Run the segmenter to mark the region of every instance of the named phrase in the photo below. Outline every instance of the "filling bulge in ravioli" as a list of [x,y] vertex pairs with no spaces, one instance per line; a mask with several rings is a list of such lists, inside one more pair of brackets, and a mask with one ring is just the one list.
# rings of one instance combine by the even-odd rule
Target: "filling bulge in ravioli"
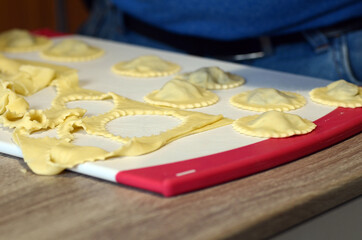
[[75,39],[66,39],[46,49],[41,52],[41,56],[47,59],[58,61],[72,62],[89,61],[99,57],[103,55],[104,51],[100,48],[92,46],[85,42],[81,40]]
[[[49,116],[49,110],[29,109],[29,105],[25,97],[26,96],[30,96],[50,85],[60,77],[70,73],[75,73],[75,70],[66,67],[25,60],[11,59],[0,56],[0,123],[9,128],[22,128],[28,131],[33,131],[52,126],[52,120]],[[59,116],[58,110],[53,116]]]
[[11,52],[26,52],[39,50],[44,48],[50,45],[51,41],[45,37],[33,35],[29,31],[25,30],[17,29],[13,29],[4,32],[0,34],[0,51]]
[[25,96],[31,95],[48,86],[55,77],[55,70],[48,68],[29,65],[21,65],[18,72],[12,75],[3,75],[3,80],[8,82],[9,84],[8,86],[16,93]]
[[175,73],[180,70],[180,66],[174,63],[164,60],[157,56],[150,55],[141,56],[136,58],[129,61],[122,61],[112,66],[112,71],[120,75],[134,77],[156,77],[167,76]]
[[233,74],[224,71],[218,67],[205,67],[197,70],[193,72],[181,74],[174,77],[181,80],[188,81],[200,87],[207,89],[227,89],[237,87],[245,83],[245,79],[243,77]]
[[254,115],[241,118],[235,120],[233,124],[233,128],[237,131],[243,134],[258,137],[265,137],[280,138],[295,135],[305,134],[310,132],[315,129],[316,125],[312,122],[297,115],[276,111],[269,111],[258,115]]
[[172,79],[165,84],[160,90],[156,90],[144,97],[145,101],[151,104],[171,107],[184,109],[191,108],[195,108],[208,106],[214,104],[219,100],[218,96],[214,93],[203,88],[201,88],[191,83],[177,79]]
[[282,91],[272,88],[259,88],[250,91],[246,91],[238,94],[230,98],[230,103],[236,107],[248,110],[264,112],[265,111],[275,110],[280,111],[287,111],[296,109],[301,107],[305,105],[306,101],[304,97],[297,93],[292,92]]
[[362,88],[354,84],[348,82],[344,80],[340,80],[332,83],[326,86],[327,87],[316,88],[310,91],[310,96],[313,101],[321,104],[333,106],[345,107],[349,108],[362,107]]

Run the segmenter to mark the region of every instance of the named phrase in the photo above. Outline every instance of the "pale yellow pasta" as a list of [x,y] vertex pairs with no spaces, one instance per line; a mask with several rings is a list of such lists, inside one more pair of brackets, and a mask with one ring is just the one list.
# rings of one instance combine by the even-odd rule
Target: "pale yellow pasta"
[[125,76],[136,77],[159,77],[171,75],[179,71],[180,67],[179,65],[165,60],[157,56],[150,55],[141,56],[136,58],[129,61],[122,61],[112,66],[112,71],[117,74]]
[[186,73],[175,76],[175,78],[182,80],[188,81],[198,86],[203,88],[212,90],[217,89],[225,89],[234,88],[239,86],[245,83],[245,79],[241,76],[224,71],[218,67],[205,67],[197,70],[193,72]]
[[311,98],[314,102],[326,105],[341,107],[351,108],[362,107],[362,88],[354,84],[348,82],[344,80],[340,80],[332,83],[325,87],[318,88],[314,89],[309,93]]
[[201,88],[189,82],[176,79],[172,79],[165,84],[160,90],[156,90],[144,97],[145,101],[151,104],[171,107],[183,109],[205,107],[214,104],[219,100],[218,96],[214,93],[203,88]]
[[89,61],[100,57],[104,54],[104,50],[95,46],[92,46],[82,40],[76,39],[65,39],[46,49],[41,52],[41,55],[43,58],[55,61],[68,62],[78,62]]
[[[232,120],[225,118],[221,115],[213,115],[176,109],[159,107],[125,98],[114,93],[105,93],[98,91],[81,88],[78,83],[78,76],[76,71],[66,71],[59,74],[59,68],[41,69],[30,61],[18,68],[41,80],[34,81],[33,88],[27,89],[39,89],[50,84],[56,88],[57,96],[52,100],[50,109],[29,109],[29,105],[20,93],[16,93],[13,88],[9,87],[9,83],[0,79],[0,123],[10,128],[14,128],[13,137],[14,142],[21,147],[24,159],[32,171],[38,174],[47,175],[58,174],[66,168],[70,168],[81,163],[108,159],[113,157],[142,155],[156,150],[172,141],[188,135],[230,124]],[[117,118],[132,115],[162,115],[175,117],[181,120],[179,125],[173,128],[155,135],[139,137],[131,137],[115,135],[108,131],[106,125],[111,121]],[[86,146],[78,146],[72,143],[74,139],[74,132],[81,129],[92,135],[102,136],[122,143],[122,147],[110,152],[98,147]],[[79,108],[69,109],[66,105],[69,101],[86,100],[108,100],[113,100],[114,106],[109,112],[91,117],[84,117],[86,110]],[[32,133],[41,130],[45,130],[57,128],[57,138],[47,137],[32,137]],[[13,68],[8,71],[16,75],[17,68],[11,64]],[[21,79],[14,79],[14,85],[18,84]],[[50,78],[50,83],[43,80]]]
[[255,115],[243,117],[238,119],[233,122],[233,128],[240,133],[256,137],[275,138],[289,137],[289,136],[305,134],[310,132],[316,128],[316,125],[312,122],[297,115],[293,114],[286,113],[278,111],[269,111],[259,115]]
[[243,92],[236,95],[230,98],[230,103],[235,106],[239,108],[248,110],[257,111],[263,112],[272,110],[283,111],[287,111],[296,109],[300,108],[306,104],[306,99],[301,95],[297,93],[285,91],[281,91],[273,88],[259,88],[252,90]]
[[0,34],[0,51],[18,53],[24,52],[37,51],[45,48],[51,45],[52,41],[47,38],[42,36],[38,36],[33,34],[26,30],[17,29],[13,29],[4,32]]

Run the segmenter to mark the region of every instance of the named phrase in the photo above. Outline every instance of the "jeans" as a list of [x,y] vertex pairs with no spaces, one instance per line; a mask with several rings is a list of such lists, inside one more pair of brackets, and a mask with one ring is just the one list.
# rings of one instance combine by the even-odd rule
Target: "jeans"
[[[305,41],[290,43],[274,46],[272,46],[272,53],[264,57],[256,59],[240,61],[237,63],[268,69],[330,80],[335,80],[344,79],[350,82],[360,85],[362,84],[362,29],[341,33],[337,33],[334,37],[328,36],[318,30],[308,31],[304,33]],[[87,22],[83,25],[79,32],[81,34],[133,44],[159,49],[178,52],[182,52],[166,44],[141,35],[126,28],[123,23],[122,16],[122,12],[106,1],[96,1],[96,6],[94,6],[90,17]],[[323,45],[323,48],[318,47]]]

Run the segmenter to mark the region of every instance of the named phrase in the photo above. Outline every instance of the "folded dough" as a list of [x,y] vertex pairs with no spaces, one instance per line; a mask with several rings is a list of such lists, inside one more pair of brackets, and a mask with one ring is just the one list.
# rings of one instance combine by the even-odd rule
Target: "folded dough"
[[[44,64],[44,69],[39,67],[39,63],[27,61],[27,65],[22,65],[23,61],[18,60],[2,59],[6,66],[0,64],[0,69],[6,68],[7,64],[11,67],[4,74],[16,74],[21,69],[40,81],[33,81],[33,86],[26,89],[37,91],[49,84],[55,86],[57,94],[51,103],[51,109],[29,109],[29,106],[21,92],[17,93],[15,87],[9,87],[9,81],[5,81],[0,78],[0,123],[7,127],[14,128],[13,137],[14,142],[21,148],[25,162],[36,174],[49,175],[58,174],[66,168],[73,167],[78,164],[91,161],[103,160],[114,157],[125,156],[134,156],[148,153],[154,151],[171,142],[182,137],[226,125],[233,121],[220,115],[212,115],[169,108],[165,108],[135,101],[118,95],[114,93],[105,93],[98,91],[81,88],[78,83],[78,76],[76,71],[61,71],[62,67],[46,68]],[[116,118],[132,115],[161,115],[170,116],[180,119],[180,124],[173,128],[152,136],[132,137],[114,135],[106,129],[106,124]],[[105,137],[123,143],[121,147],[110,152],[98,147],[88,146],[78,146],[72,143],[75,138],[74,134],[79,129],[83,129],[87,134]],[[89,117],[84,116],[86,110],[80,108],[68,109],[66,103],[71,101],[82,100],[105,100],[107,99],[113,100],[114,106],[111,110],[103,114]],[[45,131],[55,128],[57,132],[57,138],[45,137],[33,137],[32,133],[40,130]],[[16,77],[13,82],[13,86],[24,80]]]

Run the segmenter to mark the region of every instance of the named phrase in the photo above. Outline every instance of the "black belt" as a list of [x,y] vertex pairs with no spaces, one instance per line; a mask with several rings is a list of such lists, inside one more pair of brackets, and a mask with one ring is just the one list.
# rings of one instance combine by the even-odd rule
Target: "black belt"
[[[272,46],[288,43],[306,41],[302,33],[295,33],[281,36],[253,38],[227,41],[218,40],[200,37],[185,35],[169,32],[139,20],[127,14],[124,14],[124,21],[126,28],[130,30],[154,40],[158,41],[190,54],[217,58],[225,60],[239,61],[241,60],[259,58],[268,55],[272,50]],[[359,29],[361,26],[361,19],[354,19],[347,22],[340,23],[324,29],[326,31],[337,32],[341,33],[341,29],[348,30],[353,26],[353,29],[356,29],[356,22]]]

